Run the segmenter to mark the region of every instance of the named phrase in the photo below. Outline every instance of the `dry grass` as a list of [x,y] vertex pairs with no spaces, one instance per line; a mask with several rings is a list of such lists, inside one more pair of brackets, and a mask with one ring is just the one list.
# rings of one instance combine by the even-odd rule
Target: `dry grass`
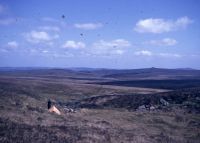
[[[200,137],[200,114],[187,112],[183,109],[176,108],[166,112],[161,110],[140,112],[138,111],[134,112],[121,108],[117,108],[83,109],[78,109],[76,113],[66,113],[61,105],[55,106],[59,108],[62,114],[60,116],[52,113],[49,113],[47,107],[47,101],[49,98],[61,103],[79,100],[90,97],[109,95],[124,95],[136,93],[141,94],[156,93],[165,91],[167,90],[128,87],[123,87],[107,85],[103,85],[87,84],[83,81],[68,79],[60,79],[45,77],[25,77],[21,78],[17,77],[5,76],[0,78],[0,142],[27,142],[31,143],[40,142],[55,142],[84,143],[102,142],[107,143],[157,143],[199,143]],[[99,104],[105,100],[105,99],[98,101]]]

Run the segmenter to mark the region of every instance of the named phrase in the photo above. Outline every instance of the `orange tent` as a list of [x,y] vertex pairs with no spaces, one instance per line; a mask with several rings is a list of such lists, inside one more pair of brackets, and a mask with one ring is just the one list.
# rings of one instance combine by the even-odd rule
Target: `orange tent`
[[49,110],[49,112],[51,112],[55,113],[59,115],[61,115],[61,112],[54,106],[52,106]]

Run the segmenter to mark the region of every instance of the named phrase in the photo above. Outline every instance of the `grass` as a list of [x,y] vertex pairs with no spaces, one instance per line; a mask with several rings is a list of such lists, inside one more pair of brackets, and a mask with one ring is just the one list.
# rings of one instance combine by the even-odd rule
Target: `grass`
[[[34,76],[29,73],[26,75],[21,74],[9,76],[4,75],[0,76],[0,142],[27,142],[31,143],[40,142],[58,142],[81,143],[100,142],[111,143],[115,142],[126,143],[199,143],[200,137],[200,115],[198,111],[199,107],[199,101],[200,89],[196,87],[189,89],[182,89],[174,91],[170,91],[161,89],[153,89],[136,87],[122,87],[111,85],[106,85],[86,84],[88,81],[88,77],[82,78],[80,82],[78,77],[72,76],[68,79],[66,74],[64,78],[59,78],[63,75],[46,75],[43,73],[39,76]],[[170,108],[170,110],[161,109],[153,111],[146,111],[142,112],[129,109],[134,107],[134,109],[143,104],[147,104],[147,99],[151,104],[160,106],[159,100],[161,97],[169,102],[170,106],[165,108]],[[81,105],[86,104],[96,104],[102,108],[85,108],[87,107],[78,108],[76,113],[66,113],[63,106],[70,102],[77,102]],[[47,99],[55,100],[57,108],[61,110],[62,116],[47,112]]]

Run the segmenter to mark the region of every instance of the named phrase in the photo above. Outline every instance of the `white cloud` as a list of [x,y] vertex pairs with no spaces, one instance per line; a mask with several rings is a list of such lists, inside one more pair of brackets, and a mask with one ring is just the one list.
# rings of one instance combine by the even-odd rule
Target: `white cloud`
[[157,40],[151,40],[144,43],[147,44],[158,46],[173,46],[177,44],[177,41],[175,39],[169,38],[163,38],[165,39]]
[[40,30],[49,31],[59,32],[60,30],[60,28],[56,26],[43,26],[39,27]]
[[81,24],[74,24],[74,27],[85,30],[92,30],[100,28],[104,25],[100,23],[83,23]]
[[78,42],[70,40],[68,41],[67,41],[61,46],[64,48],[78,49],[86,48],[84,47],[86,46],[85,43],[81,42]]
[[15,41],[11,41],[7,43],[7,46],[11,48],[17,48],[18,47],[18,43]]
[[132,44],[128,41],[123,39],[115,39],[117,40],[107,41],[101,40],[97,42],[93,43],[90,53],[91,51],[91,54],[96,55],[121,55],[125,52],[124,48],[126,47],[130,47],[131,45]]
[[43,50],[42,53],[48,53],[50,51],[46,50]]
[[113,52],[119,55],[125,54],[124,53],[124,51],[119,49],[117,50],[116,50]]
[[38,48],[32,49],[34,48],[29,48],[27,52],[31,55],[36,55],[54,58],[67,58],[75,56],[71,53],[67,51],[61,51],[63,52],[59,51],[58,51],[55,49],[48,49],[48,50],[44,48]]
[[140,50],[142,51],[138,51],[134,53],[135,55],[140,56],[152,56],[154,54],[150,51],[146,50]]
[[186,28],[188,24],[190,24],[194,21],[192,20],[187,17],[182,17],[178,19],[177,19],[175,23],[175,25],[176,27],[174,28]]
[[0,19],[0,25],[7,25],[11,24],[15,22],[15,19],[13,18],[3,18],[5,19]]
[[68,52],[60,53],[56,53],[56,52],[50,55],[52,57],[53,56],[55,58],[69,58],[74,57],[74,54]]
[[43,31],[32,31],[29,33],[27,33],[27,37],[28,41],[35,42],[35,43],[39,43],[41,41],[50,41],[51,39],[48,33],[47,33]]
[[154,53],[150,51],[146,50],[142,50],[140,51],[136,51],[134,54],[138,56],[149,56],[147,57],[152,56],[158,57],[169,58],[181,58],[182,56],[182,55],[175,53]]
[[56,34],[52,36],[50,36],[47,32],[43,31],[34,31],[34,30],[30,32],[25,34],[25,36],[27,40],[28,41],[32,43],[36,43],[47,42],[53,43],[49,41],[51,41],[51,40],[59,38],[59,36],[60,35]]
[[115,47],[113,48],[118,47],[127,47],[131,46],[131,43],[129,41],[122,39],[115,39],[117,40],[107,41],[101,40],[98,42],[94,43],[94,47],[107,47],[105,48],[109,47],[107,48],[111,47]]
[[182,57],[182,55],[173,53],[159,53],[158,56],[169,58],[167,57],[173,57],[178,58]]
[[178,19],[174,21],[175,20],[167,20],[159,18],[158,19],[154,19],[152,18],[139,20],[136,24],[135,28],[133,29],[136,31],[140,33],[154,33],[156,34],[161,33],[168,32],[176,30],[183,28],[184,28],[188,27],[186,26],[193,22],[192,20],[187,17],[182,17],[178,18]]

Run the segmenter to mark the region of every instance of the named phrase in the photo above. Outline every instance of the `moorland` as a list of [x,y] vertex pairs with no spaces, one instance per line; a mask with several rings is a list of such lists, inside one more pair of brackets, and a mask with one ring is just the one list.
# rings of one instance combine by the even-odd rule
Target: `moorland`
[[[200,70],[188,69],[164,69],[154,68],[121,70],[111,69],[70,68],[66,69],[56,68],[0,68],[0,142],[25,142],[34,143],[38,142],[83,143],[91,142],[108,143],[199,143],[200,139]],[[52,100],[56,107],[61,111],[61,115],[49,112],[47,108],[48,99]],[[72,108],[74,112],[67,110]]]

